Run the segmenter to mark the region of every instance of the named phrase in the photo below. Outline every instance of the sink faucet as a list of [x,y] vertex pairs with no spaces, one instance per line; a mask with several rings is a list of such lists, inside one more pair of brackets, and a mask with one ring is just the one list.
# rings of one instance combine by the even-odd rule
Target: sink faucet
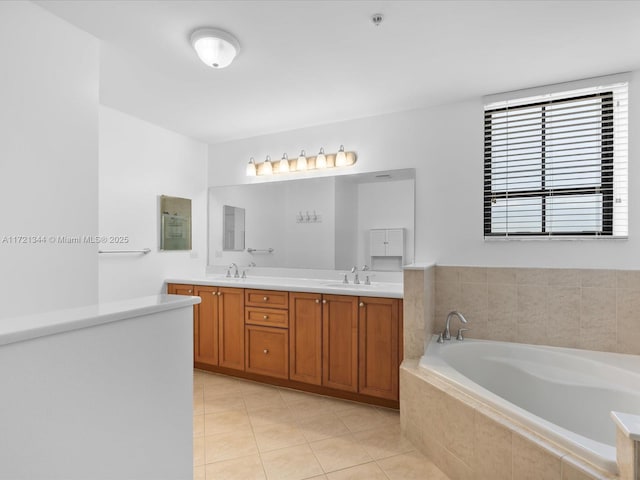
[[351,273],[354,273],[354,279],[353,283],[357,285],[357,284],[361,284],[360,283],[357,271],[358,270],[356,266],[353,266],[351,270]]
[[[452,311],[447,315],[445,328],[441,335],[442,341],[438,340],[440,344],[444,341],[451,339],[450,328],[450,322],[453,317],[457,316],[462,323],[467,324],[468,322],[462,314],[457,311]],[[459,336],[462,337],[462,336],[459,332]]]
[[238,269],[238,266],[234,263],[233,262],[229,268],[234,268],[235,270],[235,272],[233,276],[234,278],[238,278],[240,277]]

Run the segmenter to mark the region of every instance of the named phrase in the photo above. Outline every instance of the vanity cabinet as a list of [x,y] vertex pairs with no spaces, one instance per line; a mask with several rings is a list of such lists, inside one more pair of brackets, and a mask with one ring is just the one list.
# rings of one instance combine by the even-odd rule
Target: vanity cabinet
[[194,308],[194,361],[196,367],[279,385],[394,407],[398,407],[398,378],[402,352],[402,299],[252,289],[170,284],[167,293],[201,296],[202,302]]

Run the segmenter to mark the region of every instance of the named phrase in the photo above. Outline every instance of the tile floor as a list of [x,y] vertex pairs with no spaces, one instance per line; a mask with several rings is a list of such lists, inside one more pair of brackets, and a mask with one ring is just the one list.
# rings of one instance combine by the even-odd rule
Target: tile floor
[[399,415],[397,411],[261,384],[196,370],[194,374],[194,480],[291,480],[314,479],[337,480],[448,480],[446,476],[430,461],[416,451],[400,432]]

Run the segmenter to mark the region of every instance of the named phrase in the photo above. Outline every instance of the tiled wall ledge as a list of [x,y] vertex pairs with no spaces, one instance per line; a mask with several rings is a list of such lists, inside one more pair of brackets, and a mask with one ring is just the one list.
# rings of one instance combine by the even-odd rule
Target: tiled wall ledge
[[452,480],[608,480],[620,478],[599,470],[521,426],[512,422],[487,406],[479,403],[446,383],[420,371],[417,360],[405,360],[400,370],[400,409],[402,432],[423,453],[427,456]]
[[[428,306],[424,307],[426,331],[437,332],[442,330],[447,313],[452,310],[460,310],[469,321],[470,331],[466,333],[467,337],[636,354],[640,354],[640,271],[575,269],[508,268],[441,266],[437,265],[435,269],[434,318],[429,320]],[[405,272],[405,305],[416,292],[407,283],[407,273],[414,276],[416,272]],[[428,287],[423,282],[421,288],[428,304]]]
[[640,416],[617,412],[611,412],[611,416],[615,423],[617,428],[616,435],[616,446],[617,460],[620,471],[620,480],[640,480]]

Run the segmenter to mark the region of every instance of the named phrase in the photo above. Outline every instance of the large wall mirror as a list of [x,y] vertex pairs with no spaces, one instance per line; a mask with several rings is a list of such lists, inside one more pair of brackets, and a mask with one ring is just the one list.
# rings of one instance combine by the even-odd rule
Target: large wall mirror
[[[208,265],[247,265],[252,261],[259,267],[275,267],[348,270],[355,265],[361,267],[366,264],[376,270],[400,270],[403,264],[413,263],[414,256],[415,169],[404,169],[331,177],[327,177],[209,188]],[[239,224],[244,220],[244,230]]]

